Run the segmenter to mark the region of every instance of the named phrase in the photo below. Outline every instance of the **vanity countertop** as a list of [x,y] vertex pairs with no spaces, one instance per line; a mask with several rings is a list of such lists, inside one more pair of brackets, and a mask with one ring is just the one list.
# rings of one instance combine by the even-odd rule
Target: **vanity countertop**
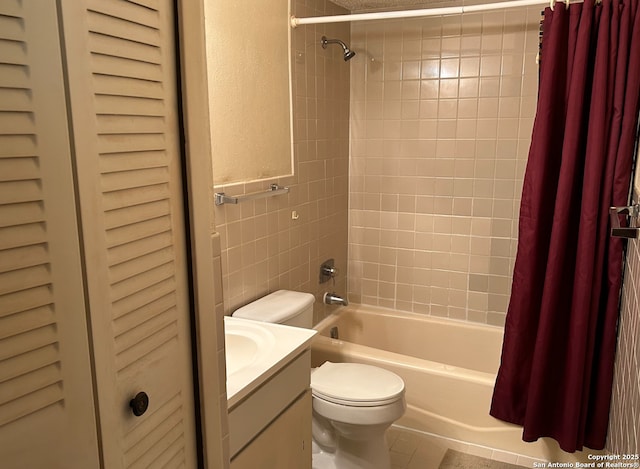
[[311,340],[317,332],[315,330],[224,316],[225,334],[225,346],[227,377],[226,383],[228,404],[230,410],[239,402],[268,380],[301,353],[309,347]]

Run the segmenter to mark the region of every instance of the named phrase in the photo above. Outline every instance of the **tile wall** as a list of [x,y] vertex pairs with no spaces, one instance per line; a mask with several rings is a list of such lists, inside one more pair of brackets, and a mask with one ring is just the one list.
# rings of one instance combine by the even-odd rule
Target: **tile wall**
[[354,302],[497,325],[503,325],[509,296],[516,243],[520,192],[535,111],[537,88],[537,55],[540,7],[398,21],[352,23],[351,46],[360,54],[353,60],[351,82],[351,137],[349,298]]
[[[224,313],[229,314],[239,307],[267,293],[280,289],[291,289],[313,293],[316,297],[316,321],[328,310],[321,302],[324,291],[334,291],[346,297],[349,143],[349,64],[342,61],[342,48],[335,46],[323,50],[320,44],[322,34],[349,42],[349,24],[301,26],[292,31],[292,49],[295,176],[265,182],[216,187],[215,191],[232,195],[264,191],[274,182],[290,187],[289,195],[216,207],[215,215],[216,229],[220,233],[221,271],[224,296]],[[344,14],[345,10],[325,0],[292,0],[293,15],[310,16]],[[334,257],[339,273],[335,283],[319,284],[319,269],[322,261]]]
[[[216,208],[216,228],[221,235],[213,237],[216,271],[216,290],[225,292],[216,309],[219,314],[227,314],[249,301],[280,287],[315,293],[317,301],[328,288],[346,294],[347,214],[349,155],[349,65],[343,63],[339,48],[323,50],[318,46],[321,35],[339,37],[359,52],[351,62],[352,142],[350,233],[350,300],[358,302],[501,325],[509,291],[517,228],[518,198],[535,107],[538,8],[504,13],[374,24],[354,23],[351,40],[348,25],[307,26],[296,29],[293,35],[294,63],[295,177],[276,181],[292,188],[288,196]],[[617,453],[640,452],[640,247],[637,240],[629,242],[608,449]],[[326,0],[297,0],[292,7],[298,16],[346,13]],[[319,263],[332,256],[341,270],[336,285],[317,285]],[[270,182],[215,188],[230,193],[247,193],[268,188]],[[316,320],[327,312],[318,300]],[[290,219],[294,210],[299,219]]]
[[[618,345],[616,359],[607,448],[613,454],[640,454],[640,240],[629,240],[627,246],[627,259],[622,297]],[[637,173],[635,195],[634,199],[638,204],[640,191],[640,173]]]

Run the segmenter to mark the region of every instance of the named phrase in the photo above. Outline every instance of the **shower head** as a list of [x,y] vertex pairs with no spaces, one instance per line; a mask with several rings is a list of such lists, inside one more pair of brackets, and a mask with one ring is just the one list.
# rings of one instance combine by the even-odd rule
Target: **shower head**
[[338,39],[329,39],[325,36],[322,35],[321,42],[323,49],[327,49],[326,48],[328,44],[339,44],[343,49],[344,57],[343,55],[344,61],[347,61],[354,57],[356,54],[354,51],[350,50],[344,42]]

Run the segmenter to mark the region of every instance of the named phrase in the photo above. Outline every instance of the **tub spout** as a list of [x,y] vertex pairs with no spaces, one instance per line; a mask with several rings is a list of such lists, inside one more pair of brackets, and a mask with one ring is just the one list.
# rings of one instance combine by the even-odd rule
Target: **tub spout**
[[347,306],[348,304],[347,300],[346,300],[339,296],[335,293],[330,293],[326,292],[323,297],[323,300],[325,304],[334,305],[338,304],[340,305]]

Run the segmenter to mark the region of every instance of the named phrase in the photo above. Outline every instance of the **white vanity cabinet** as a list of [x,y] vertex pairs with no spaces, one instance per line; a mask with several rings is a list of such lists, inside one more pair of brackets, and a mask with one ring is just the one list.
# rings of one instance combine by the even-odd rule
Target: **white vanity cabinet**
[[311,469],[311,417],[312,413],[310,383],[310,351],[306,349],[275,374],[242,400],[229,408],[229,424],[231,469],[282,468]]
[[280,468],[296,468],[307,469],[311,468],[311,392],[309,389],[292,404],[274,421],[266,428],[244,449],[231,461],[231,469]]

